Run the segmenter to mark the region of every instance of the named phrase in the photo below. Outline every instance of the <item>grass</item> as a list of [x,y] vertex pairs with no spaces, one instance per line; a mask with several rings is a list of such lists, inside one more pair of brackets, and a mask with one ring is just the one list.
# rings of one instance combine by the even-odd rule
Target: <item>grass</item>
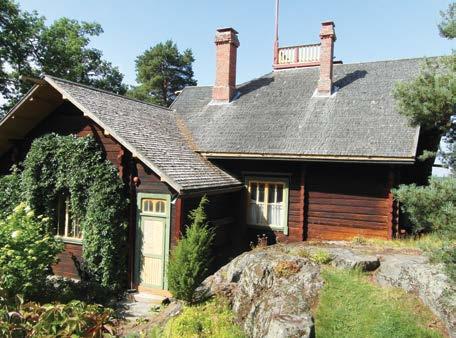
[[300,248],[294,252],[293,253],[300,257],[306,258],[316,263],[326,265],[324,264],[329,264],[333,259],[332,255],[326,250],[322,249],[319,249],[314,252],[312,252],[307,249],[303,248]]
[[402,239],[392,240],[388,240],[376,239],[360,237],[355,237],[352,241],[353,244],[362,245],[367,245],[381,248],[404,249],[418,249],[424,251],[432,251],[440,248],[444,245],[444,240],[436,234],[430,233],[416,238],[410,237]]
[[316,336],[320,338],[331,337],[367,337],[444,337],[437,328],[428,328],[429,324],[435,325],[435,320],[431,312],[421,304],[417,298],[398,289],[388,288],[381,288],[370,283],[367,276],[359,271],[341,270],[326,268],[323,272],[325,283],[315,315],[316,325]]
[[182,314],[170,320],[162,330],[158,328],[154,328],[145,336],[151,338],[158,338],[162,337],[171,338],[191,337],[204,338],[208,337],[219,338],[244,338],[245,335],[239,325],[236,323],[234,315],[231,311],[226,301],[220,298],[215,298],[204,303],[192,306],[185,306]]

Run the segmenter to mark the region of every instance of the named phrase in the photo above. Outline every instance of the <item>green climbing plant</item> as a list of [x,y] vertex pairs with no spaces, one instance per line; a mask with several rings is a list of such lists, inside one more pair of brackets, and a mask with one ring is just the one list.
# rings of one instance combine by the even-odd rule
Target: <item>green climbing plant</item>
[[[23,170],[20,174],[19,185],[22,199],[33,209],[36,214],[48,216],[51,221],[46,231],[50,233],[55,232],[55,226],[57,222],[57,204],[60,196],[69,196],[70,211],[72,216],[79,220],[83,233],[83,266],[85,274],[92,280],[109,289],[116,290],[120,289],[123,283],[125,264],[124,248],[126,236],[126,209],[128,201],[124,185],[112,163],[106,160],[97,143],[92,137],[61,136],[56,134],[49,134],[35,140],[32,145],[23,163]],[[14,175],[18,176],[17,171]]]

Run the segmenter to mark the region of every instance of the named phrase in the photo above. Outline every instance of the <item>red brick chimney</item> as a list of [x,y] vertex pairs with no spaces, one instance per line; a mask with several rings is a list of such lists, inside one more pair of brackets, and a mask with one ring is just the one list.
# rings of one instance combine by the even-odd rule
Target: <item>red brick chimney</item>
[[212,96],[214,101],[225,102],[230,102],[236,92],[236,72],[237,50],[240,44],[237,36],[238,32],[232,28],[222,28],[217,30],[215,39],[216,49],[216,78]]
[[318,86],[317,90],[319,95],[328,96],[332,94],[333,80],[333,66],[334,44],[336,40],[336,36],[334,28],[335,27],[334,22],[330,21],[326,21],[322,23],[320,34],[321,43],[320,56],[320,77],[318,82]]

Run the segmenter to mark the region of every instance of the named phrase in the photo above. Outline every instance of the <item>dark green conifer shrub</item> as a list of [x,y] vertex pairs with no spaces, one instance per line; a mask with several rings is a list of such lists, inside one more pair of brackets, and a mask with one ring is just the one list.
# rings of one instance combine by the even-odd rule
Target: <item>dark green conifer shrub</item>
[[167,273],[169,289],[177,299],[180,299],[193,304],[196,300],[195,290],[207,276],[211,260],[211,248],[214,238],[214,229],[208,227],[205,209],[208,200],[205,195],[197,208],[191,211],[189,218],[192,223],[186,230],[185,235],[178,242],[176,246],[172,251]]

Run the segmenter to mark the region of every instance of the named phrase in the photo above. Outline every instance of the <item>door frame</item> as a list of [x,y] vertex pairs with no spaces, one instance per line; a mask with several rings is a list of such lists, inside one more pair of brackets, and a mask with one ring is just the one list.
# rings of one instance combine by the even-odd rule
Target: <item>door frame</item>
[[[167,272],[167,267],[169,259],[170,243],[170,233],[171,211],[171,195],[167,194],[158,194],[154,193],[138,192],[137,197],[137,215],[136,224],[135,247],[135,263],[134,276],[135,284],[139,287],[167,290],[168,289]],[[141,234],[142,234],[141,228],[143,224],[143,219],[147,217],[154,218],[165,219],[164,240],[163,239],[164,246],[163,248],[164,252],[162,272],[162,282],[161,286],[155,285],[149,285],[141,284],[140,275],[141,266],[140,265],[142,253],[142,243],[140,242],[142,238]],[[164,200],[166,204],[166,211],[165,215],[157,215],[145,213],[142,212],[142,200],[146,198]]]

